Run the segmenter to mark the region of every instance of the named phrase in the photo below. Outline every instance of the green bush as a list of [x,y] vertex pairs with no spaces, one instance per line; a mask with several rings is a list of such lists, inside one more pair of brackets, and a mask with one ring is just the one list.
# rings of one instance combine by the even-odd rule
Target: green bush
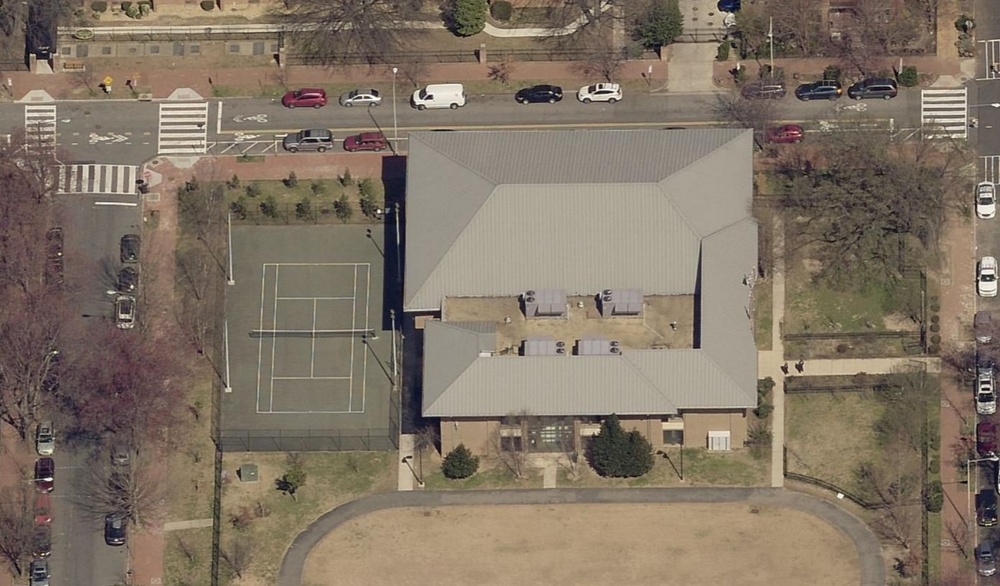
[[128,0],[126,0],[121,3],[121,10],[127,12],[129,8],[131,8],[133,4],[134,3]]
[[237,174],[234,174],[231,179],[229,179],[226,183],[227,188],[232,189],[238,189],[240,186],[240,180]]
[[98,0],[91,4],[91,9],[95,12],[99,13],[103,13],[107,11],[108,5],[106,1],[102,0]]
[[346,194],[342,194],[339,199],[334,202],[334,210],[336,217],[346,224],[353,216],[354,210]]
[[512,18],[513,10],[512,5],[506,0],[495,0],[490,6],[490,13],[493,18],[501,22],[507,22]]
[[141,3],[137,6],[139,6],[139,11],[140,17],[147,16],[151,14],[152,8],[151,4],[147,3]]
[[239,219],[242,220],[246,219],[248,212],[247,202],[246,197],[242,195],[234,201],[230,203],[230,212]]
[[297,187],[298,181],[297,177],[294,171],[291,171],[285,179],[281,180],[285,187],[289,188],[293,188]]
[[262,192],[260,186],[254,182],[249,183],[251,184],[246,185],[245,190],[248,197],[254,198],[259,196]]
[[642,476],[651,470],[653,466],[652,444],[637,430],[625,432],[616,415],[612,414],[602,424],[599,432],[590,444],[587,455],[589,462],[598,474],[605,477],[624,477],[628,478]]
[[275,198],[273,195],[268,197],[258,205],[262,214],[267,217],[274,218],[278,217],[278,206]]
[[475,456],[461,443],[445,456],[441,466],[443,475],[450,479],[461,479],[469,477],[477,472],[479,464],[479,458]]
[[918,84],[919,80],[916,68],[912,66],[904,66],[902,70],[899,74],[897,80],[899,84],[904,87],[913,87]]
[[839,66],[835,65],[829,65],[824,69],[823,74],[823,80],[834,80],[839,81],[842,77],[842,72]]
[[942,484],[939,480],[928,482],[924,489],[923,500],[927,511],[931,513],[937,513],[942,510],[944,498]]
[[962,14],[956,19],[954,23],[955,27],[959,32],[966,33],[970,32],[975,26],[974,20],[966,14]]
[[678,0],[653,0],[637,23],[633,32],[633,38],[640,42],[644,46],[651,49],[656,49],[671,44],[683,31],[683,17],[679,9]]
[[201,0],[200,7],[205,11],[213,11],[216,7],[216,0]]
[[486,0],[451,0],[448,12],[448,19],[449,30],[457,36],[468,37],[480,33],[485,28],[487,9]]
[[319,196],[323,194],[326,190],[325,185],[321,182],[317,181],[313,181],[310,187],[311,191],[315,196]]
[[728,61],[729,59],[731,47],[730,43],[728,41],[724,41],[718,45],[716,60],[721,62]]
[[353,185],[354,181],[349,169],[350,168],[345,168],[344,174],[339,177],[339,181],[341,185],[346,187],[352,185]]
[[141,15],[139,6],[132,4],[125,11],[126,16],[130,18],[139,18]]
[[753,410],[754,415],[759,419],[765,419],[773,412],[774,408],[772,404],[764,402],[759,402],[758,407]]
[[307,198],[304,198],[296,204],[295,209],[296,217],[301,220],[312,220],[314,216],[313,210],[311,205],[311,201]]

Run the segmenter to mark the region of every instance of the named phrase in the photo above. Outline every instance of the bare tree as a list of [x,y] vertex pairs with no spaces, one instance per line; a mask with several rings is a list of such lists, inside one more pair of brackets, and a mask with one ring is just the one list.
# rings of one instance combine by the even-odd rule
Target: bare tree
[[84,510],[99,517],[112,513],[120,514],[134,524],[140,526],[158,518],[162,511],[162,506],[169,493],[169,480],[164,466],[159,465],[154,456],[141,450],[132,450],[128,463],[115,463],[107,452],[96,453],[88,463],[86,470],[75,488],[77,504]]
[[329,67],[361,61],[370,65],[388,64],[399,54],[406,43],[423,31],[410,25],[419,9],[419,4],[408,0],[332,0],[325,2],[310,0],[286,0],[273,11],[274,16],[291,31],[296,49]]
[[[501,420],[501,425],[491,434],[490,443],[494,453],[509,471],[517,478],[524,478],[527,474],[527,460],[528,448],[526,440],[527,436],[527,428],[532,417],[529,412],[510,413]],[[517,433],[505,434],[506,430],[519,432]]]
[[860,490],[879,507],[875,513],[874,530],[884,538],[894,542],[906,550],[910,550],[918,538],[917,531],[919,527],[922,504],[919,500],[919,474],[912,469],[912,458],[886,458],[884,462],[874,463],[870,462],[862,463],[857,470],[857,480]]
[[772,125],[777,118],[777,109],[773,100],[749,100],[742,97],[739,91],[734,90],[729,93],[716,93],[716,102],[713,107],[715,117],[734,126],[752,129],[754,133],[754,141],[758,148],[765,149],[765,133],[768,127]]
[[237,578],[242,579],[244,574],[252,563],[254,551],[253,542],[246,536],[241,535],[232,540],[226,547],[220,548],[219,555],[229,569]]
[[966,522],[949,521],[945,523],[945,528],[949,537],[963,558],[969,559],[971,551],[971,537]]
[[32,490],[30,486],[23,484],[17,488],[4,490],[4,495],[0,502],[0,555],[8,565],[12,576],[21,576],[32,556],[35,537],[35,527],[32,512]]
[[422,461],[424,452],[429,449],[437,452],[440,440],[438,429],[435,425],[425,425],[417,430],[414,439],[414,444],[413,449],[418,455],[418,476],[423,479]]

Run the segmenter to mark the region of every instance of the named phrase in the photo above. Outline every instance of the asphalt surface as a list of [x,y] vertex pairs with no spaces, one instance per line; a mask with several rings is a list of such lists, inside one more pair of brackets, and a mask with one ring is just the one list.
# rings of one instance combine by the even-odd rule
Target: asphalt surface
[[347,521],[376,511],[394,508],[517,504],[534,505],[635,503],[712,503],[735,502],[787,507],[812,514],[844,532],[853,542],[860,558],[861,586],[882,586],[887,579],[879,541],[865,524],[842,508],[819,498],[780,489],[719,488],[631,488],[627,489],[572,489],[396,492],[373,495],[345,504],[324,514],[296,537],[284,556],[278,575],[278,586],[297,586],[301,585],[304,562],[312,548],[330,532]]
[[[713,124],[715,99],[712,95],[627,94],[622,101],[613,105],[599,103],[581,104],[571,94],[558,104],[518,105],[511,95],[470,95],[466,106],[455,110],[415,110],[408,104],[408,95],[396,95],[396,119],[394,131],[392,99],[388,94],[382,106],[345,108],[333,103],[321,109],[285,109],[275,99],[210,99],[206,127],[208,143],[245,143],[256,148],[274,148],[275,137],[306,128],[328,128],[339,138],[353,133],[381,129],[388,137],[397,134],[402,140],[410,130],[443,130],[540,127],[599,128],[659,127]],[[177,102],[140,102],[121,100],[56,102],[58,144],[67,162],[94,162],[120,164],[139,164],[157,154],[161,105]],[[893,119],[896,129],[919,128],[920,95],[918,90],[904,90],[897,99],[863,101],[864,112],[843,109],[857,104],[850,100],[801,102],[789,95],[778,103],[780,119],[803,123],[807,130],[818,127],[818,120],[834,121],[846,119]],[[24,127],[24,104],[4,104],[0,106],[0,133],[15,133]]]

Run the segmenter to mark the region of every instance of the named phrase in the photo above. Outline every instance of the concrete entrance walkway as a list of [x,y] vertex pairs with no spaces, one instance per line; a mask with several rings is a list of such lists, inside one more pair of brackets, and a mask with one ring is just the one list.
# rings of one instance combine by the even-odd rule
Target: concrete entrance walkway
[[424,507],[502,505],[617,504],[720,503],[742,502],[761,505],[787,507],[811,514],[839,529],[851,539],[859,556],[862,586],[880,586],[885,583],[886,576],[880,545],[876,537],[864,523],[845,510],[832,503],[809,495],[782,490],[737,488],[637,488],[615,489],[560,489],[536,490],[431,491],[383,493],[369,496],[340,506],[323,515],[297,536],[285,554],[278,575],[278,586],[301,586],[304,563],[311,550],[329,533],[347,521],[380,510],[405,507]]
[[714,83],[713,72],[715,59],[717,54],[717,45],[712,43],[677,43],[669,46],[668,73],[668,81],[665,90],[670,93],[714,93],[717,89]]

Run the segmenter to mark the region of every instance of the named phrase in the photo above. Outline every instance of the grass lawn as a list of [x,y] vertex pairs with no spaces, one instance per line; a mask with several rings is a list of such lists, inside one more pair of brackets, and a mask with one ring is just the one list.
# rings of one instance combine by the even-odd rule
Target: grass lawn
[[772,350],[773,314],[773,282],[771,278],[757,280],[754,286],[754,301],[755,319],[754,323],[755,339],[758,350]]
[[169,586],[184,586],[196,584],[211,584],[212,530],[211,526],[197,529],[189,529],[165,533],[164,572],[164,585]]
[[[233,188],[231,183],[226,189],[226,201],[233,213],[233,220],[238,223],[263,224],[319,223],[324,224],[339,223],[343,221],[337,214],[337,201],[346,196],[347,205],[351,211],[349,223],[369,223],[374,222],[362,214],[360,204],[360,186],[367,178],[358,177],[345,186],[341,181],[330,179],[298,180],[292,187],[280,181],[246,181]],[[384,187],[380,179],[375,178],[367,181],[372,191],[372,201],[380,208],[384,199]],[[273,209],[274,213],[269,215],[266,209]]]
[[[307,480],[293,498],[277,490],[275,481],[287,471],[287,455],[274,453],[225,454],[224,467],[227,477],[223,489],[223,509],[222,548],[229,547],[240,536],[253,544],[253,560],[249,574],[253,584],[275,584],[276,574],[285,551],[295,536],[319,516],[337,506],[371,493],[396,490],[397,452],[348,452],[344,453],[301,453]],[[243,463],[256,463],[259,468],[259,482],[243,484],[235,473]],[[231,519],[245,511],[249,521],[244,528],[238,528]]]

